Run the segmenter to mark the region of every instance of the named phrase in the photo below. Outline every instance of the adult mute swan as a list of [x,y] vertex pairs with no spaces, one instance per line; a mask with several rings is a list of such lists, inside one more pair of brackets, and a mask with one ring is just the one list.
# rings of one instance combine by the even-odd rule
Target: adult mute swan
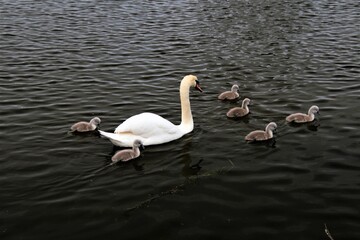
[[288,122],[303,123],[307,122],[311,122],[315,119],[315,115],[313,114],[319,113],[319,107],[315,105],[312,105],[308,111],[308,114],[299,113],[295,113],[290,115],[286,117],[286,121]]
[[81,121],[76,123],[71,126],[71,132],[87,132],[96,130],[101,121],[100,118],[96,117],[94,117],[94,118],[90,120],[90,122]]
[[180,125],[175,125],[166,119],[156,114],[146,112],[132,116],[126,120],[115,129],[115,133],[111,133],[102,131],[99,131],[101,135],[107,138],[115,145],[122,147],[132,147],[133,143],[137,139],[141,141],[144,146],[161,144],[169,142],[180,138],[184,135],[192,131],[194,126],[190,104],[189,95],[190,87],[193,87],[202,92],[202,90],[196,76],[192,75],[187,75],[182,80],[180,86],[181,117],[181,121]]

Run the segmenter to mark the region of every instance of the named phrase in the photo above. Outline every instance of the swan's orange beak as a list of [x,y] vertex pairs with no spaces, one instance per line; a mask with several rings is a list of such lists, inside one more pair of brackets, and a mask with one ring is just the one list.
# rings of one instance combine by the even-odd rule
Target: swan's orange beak
[[203,91],[200,86],[198,81],[196,81],[196,84],[195,89],[196,89],[201,92],[203,92]]

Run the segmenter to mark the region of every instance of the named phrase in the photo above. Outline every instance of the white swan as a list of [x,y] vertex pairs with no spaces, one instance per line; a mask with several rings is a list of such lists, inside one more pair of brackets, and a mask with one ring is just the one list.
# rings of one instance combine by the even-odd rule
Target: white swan
[[201,92],[203,92],[195,75],[187,75],[182,80],[180,86],[181,117],[181,121],[180,125],[175,125],[166,119],[158,115],[151,113],[147,113],[147,112],[132,116],[126,120],[115,129],[115,133],[111,133],[102,131],[99,131],[101,135],[107,138],[115,145],[123,147],[132,147],[134,141],[138,139],[142,142],[144,146],[154,145],[166,143],[180,138],[184,135],[192,131],[194,126],[190,104],[189,95],[189,91],[190,87],[194,87]]

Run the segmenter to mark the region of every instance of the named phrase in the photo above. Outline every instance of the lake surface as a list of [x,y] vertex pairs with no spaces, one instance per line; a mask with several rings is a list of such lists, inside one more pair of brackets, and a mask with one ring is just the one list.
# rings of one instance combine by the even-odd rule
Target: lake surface
[[[62,1],[2,0],[0,7],[0,149],[0,239],[11,239],[219,239],[330,239],[325,233],[324,223],[334,239],[360,239],[360,32],[360,5],[358,1],[305,1],[267,1],[263,0],[245,1],[116,1],[66,0]],[[69,127],[77,121],[88,121],[95,116],[101,117],[101,130],[112,131],[129,116],[146,111],[157,113],[176,124],[180,123],[179,84],[186,74],[196,74],[205,93],[191,91],[190,95],[195,127],[193,132],[176,141],[164,145],[147,147],[137,160],[109,166],[111,157],[118,148],[97,134],[70,134]],[[274,141],[264,144],[249,144],[244,141],[245,135],[254,129],[263,129],[271,120],[279,124]],[[318,105],[321,111],[315,123],[295,126],[285,123],[285,117],[292,112],[306,112],[311,105]],[[249,117],[236,121],[226,118],[225,114],[231,107],[239,106],[245,96],[252,100]],[[233,83],[239,84],[241,99],[237,102],[219,102],[216,95],[230,88]]]

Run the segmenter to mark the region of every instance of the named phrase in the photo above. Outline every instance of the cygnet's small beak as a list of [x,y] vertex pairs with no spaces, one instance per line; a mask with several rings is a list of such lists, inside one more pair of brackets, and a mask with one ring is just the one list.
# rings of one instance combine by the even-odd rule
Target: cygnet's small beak
[[145,148],[143,144],[142,143],[139,147],[139,148],[142,152]]

